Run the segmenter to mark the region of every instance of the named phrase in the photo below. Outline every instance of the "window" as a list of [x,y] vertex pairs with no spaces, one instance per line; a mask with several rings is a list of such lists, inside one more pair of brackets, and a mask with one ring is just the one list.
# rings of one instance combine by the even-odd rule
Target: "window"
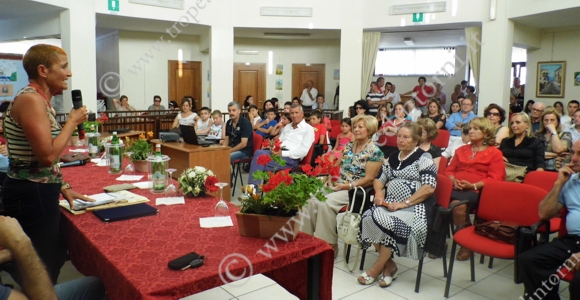
[[376,60],[375,67],[375,76],[408,76],[429,75],[452,76],[455,72],[455,48],[421,48],[417,49],[379,49]]

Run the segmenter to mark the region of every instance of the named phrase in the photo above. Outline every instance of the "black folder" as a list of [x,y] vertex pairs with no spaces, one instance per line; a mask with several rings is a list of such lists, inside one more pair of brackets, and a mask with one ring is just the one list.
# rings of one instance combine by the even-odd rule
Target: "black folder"
[[155,208],[144,203],[139,204],[131,205],[112,208],[94,211],[94,213],[98,218],[104,222],[112,222],[130,219],[153,215],[155,215],[158,213],[158,209]]

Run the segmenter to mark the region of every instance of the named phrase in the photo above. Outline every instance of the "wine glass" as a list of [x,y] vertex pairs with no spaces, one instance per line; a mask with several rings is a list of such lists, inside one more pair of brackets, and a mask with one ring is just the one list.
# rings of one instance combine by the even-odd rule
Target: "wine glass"
[[176,187],[173,183],[172,177],[172,173],[176,171],[176,169],[174,168],[169,168],[165,170],[167,171],[165,172],[169,173],[169,179],[168,177],[169,185],[166,187],[165,192],[165,196],[168,197],[174,197],[178,196],[178,191]]
[[223,199],[223,188],[229,184],[224,182],[219,182],[214,185],[220,188],[220,199],[216,205],[215,208],[215,215],[216,217],[220,217],[229,216],[229,208],[227,204]]
[[130,175],[134,175],[135,173],[135,168],[133,164],[132,165],[133,159],[132,154],[134,153],[130,151],[127,152],[125,152],[125,155],[129,157],[128,158],[129,162],[124,171],[124,174]]

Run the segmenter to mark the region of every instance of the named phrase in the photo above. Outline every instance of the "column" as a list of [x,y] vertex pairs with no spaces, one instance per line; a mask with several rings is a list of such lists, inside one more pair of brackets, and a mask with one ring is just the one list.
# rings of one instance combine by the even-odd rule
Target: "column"
[[492,103],[496,103],[502,107],[507,111],[509,110],[509,90],[511,86],[511,78],[510,74],[511,64],[511,56],[513,43],[514,25],[513,21],[507,19],[507,1],[497,1],[497,16],[495,20],[484,21],[482,25],[480,75],[478,93],[479,104],[478,109],[479,115],[482,115],[485,107]]
[[343,117],[348,117],[348,107],[353,105],[355,101],[360,100],[361,92],[362,64],[362,52],[363,30],[362,21],[364,17],[362,9],[366,6],[358,5],[342,5],[342,9],[341,13],[343,21],[341,25],[340,65],[340,104],[339,109],[344,111]]
[[[234,30],[232,20],[232,15],[230,1],[226,1],[229,3],[221,3],[221,8],[220,13],[215,15],[216,19],[212,20],[212,25],[210,29],[210,105],[211,109],[219,109],[223,111],[227,111],[227,104],[233,100],[233,71],[234,49]],[[207,91],[202,92],[207,94]]]
[[64,11],[60,14],[60,19],[62,46],[68,55],[69,66],[73,75],[68,82],[69,89],[63,92],[64,111],[69,112],[72,106],[71,90],[78,89],[82,91],[83,99],[83,103],[89,111],[96,112],[97,108],[96,93],[97,93],[96,62],[96,19],[94,10],[92,5],[87,5],[82,1],[71,1],[68,10]]

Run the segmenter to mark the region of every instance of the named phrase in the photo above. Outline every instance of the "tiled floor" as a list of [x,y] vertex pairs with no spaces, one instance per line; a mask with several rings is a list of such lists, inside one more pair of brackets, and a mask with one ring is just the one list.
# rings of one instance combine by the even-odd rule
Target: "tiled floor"
[[[341,243],[339,254],[334,264],[332,299],[343,299],[347,300],[364,299],[387,299],[391,300],[408,299],[444,299],[443,295],[445,284],[442,269],[442,263],[440,259],[433,260],[426,258],[424,263],[420,289],[420,293],[414,292],[418,261],[407,258],[396,257],[395,261],[398,266],[398,277],[389,288],[380,288],[376,283],[369,286],[360,285],[355,278],[362,272],[357,269],[352,273],[347,270],[343,261],[343,247]],[[505,300],[509,299],[518,300],[523,291],[523,286],[514,284],[513,279],[513,261],[495,259],[492,270],[487,268],[487,259],[484,264],[479,264],[479,255],[476,255],[475,283],[470,281],[469,261],[455,263],[449,299],[468,299],[472,300],[497,299]],[[247,300],[274,299],[281,300],[298,298],[290,294],[280,286],[270,279],[261,275],[256,275],[249,279],[242,286],[232,283],[184,298],[188,300],[227,300],[232,299]],[[68,261],[63,268],[60,276],[59,283],[83,276]],[[365,271],[377,260],[377,254],[374,250],[368,252],[364,264]],[[566,283],[561,283],[560,288],[561,299],[570,299]],[[3,283],[12,283],[9,275],[3,272],[1,276]],[[238,187],[234,199],[238,197],[240,192]],[[244,174],[244,182],[247,182],[247,174]],[[353,258],[356,251],[350,251]]]

